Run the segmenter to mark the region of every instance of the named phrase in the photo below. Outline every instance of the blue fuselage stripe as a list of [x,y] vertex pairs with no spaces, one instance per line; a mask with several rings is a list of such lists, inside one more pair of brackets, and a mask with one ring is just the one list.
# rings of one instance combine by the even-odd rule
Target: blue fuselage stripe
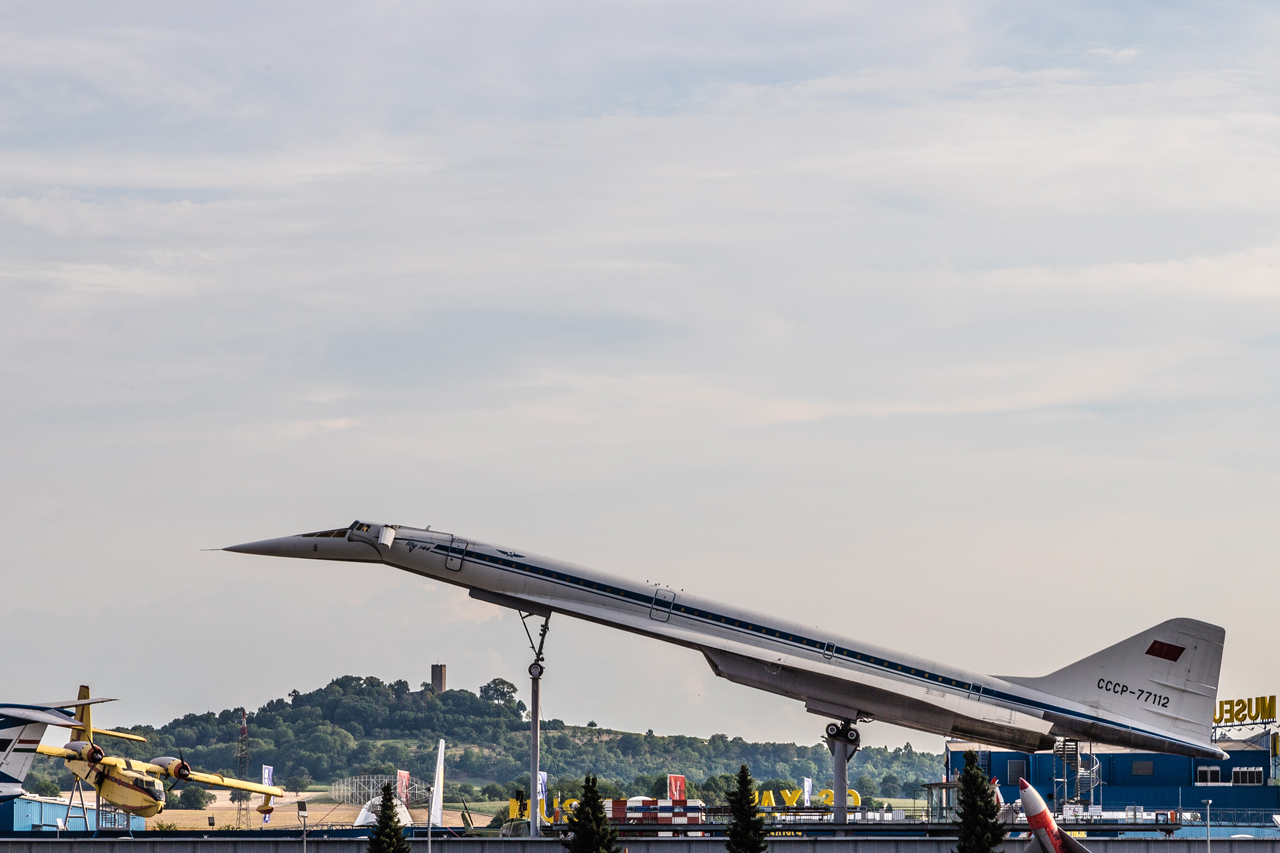
[[1086,715],[1058,706],[1003,691],[991,690],[979,684],[954,679],[919,668],[838,646],[828,652],[828,644],[812,638],[751,623],[743,627],[741,620],[699,608],[689,608],[664,602],[655,602],[655,597],[610,584],[584,579],[558,569],[551,569],[511,558],[488,555],[478,551],[418,540],[407,539],[397,541],[413,542],[420,548],[494,566],[512,572],[523,572],[562,586],[591,591],[596,594],[645,607],[656,607],[739,633],[762,636],[785,646],[800,646],[828,657],[838,657],[887,671],[897,678],[919,681],[931,686],[946,686],[972,695],[975,688],[981,691],[979,695],[1027,708],[1059,714],[1083,721],[1100,723],[1114,729],[1133,732],[1175,743],[1196,747],[1200,745],[1177,740],[1166,735],[1116,723],[1101,717]]

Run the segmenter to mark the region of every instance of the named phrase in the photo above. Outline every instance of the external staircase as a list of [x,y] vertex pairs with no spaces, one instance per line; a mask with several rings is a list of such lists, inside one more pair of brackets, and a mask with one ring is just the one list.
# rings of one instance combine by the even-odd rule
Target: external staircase
[[1054,747],[1054,809],[1060,813],[1066,805],[1094,805],[1094,789],[1101,784],[1099,759],[1091,753],[1082,751],[1078,740],[1058,738]]

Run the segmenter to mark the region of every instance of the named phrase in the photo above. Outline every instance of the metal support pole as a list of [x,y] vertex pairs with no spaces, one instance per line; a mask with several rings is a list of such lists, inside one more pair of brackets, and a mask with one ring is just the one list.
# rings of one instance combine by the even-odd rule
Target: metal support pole
[[833,756],[833,784],[834,806],[833,819],[836,824],[846,824],[848,820],[848,776],[849,744],[842,738],[831,738],[831,749]]
[[531,785],[530,808],[530,838],[540,837],[541,795],[539,782],[540,708],[540,678],[543,670],[540,664],[536,663],[530,666],[531,682],[531,703],[530,707],[531,727]]
[[[530,838],[540,837],[541,795],[539,784],[540,708],[540,680],[544,672],[543,659],[543,650],[549,627],[550,611],[546,610],[539,614],[521,612],[521,620],[535,657],[528,670],[531,678],[531,702],[530,707],[531,729],[531,753]],[[539,640],[535,643],[529,631],[527,620],[533,615],[543,615],[543,620],[539,634]]]
[[1206,831],[1206,853],[1211,853],[1211,832],[1210,828],[1211,820],[1211,809],[1212,799],[1201,801],[1206,809],[1205,817]]

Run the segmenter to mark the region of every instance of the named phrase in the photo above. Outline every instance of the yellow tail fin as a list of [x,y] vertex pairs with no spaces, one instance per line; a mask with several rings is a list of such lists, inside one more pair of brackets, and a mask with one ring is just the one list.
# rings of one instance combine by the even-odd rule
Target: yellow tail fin
[[[82,705],[77,708],[75,717],[78,724],[75,728],[80,738],[91,743],[93,742],[92,705]],[[87,685],[80,685],[77,699],[83,700],[91,698],[90,689]]]

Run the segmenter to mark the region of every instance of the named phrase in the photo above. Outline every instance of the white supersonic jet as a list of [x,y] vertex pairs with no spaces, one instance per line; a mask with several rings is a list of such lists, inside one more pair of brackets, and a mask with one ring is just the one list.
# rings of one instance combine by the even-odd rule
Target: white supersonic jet
[[468,588],[474,598],[547,619],[554,611],[701,651],[717,676],[804,702],[808,711],[832,719],[827,735],[858,747],[857,722],[877,720],[927,732],[1025,751],[1049,750],[1061,738],[1211,759],[1227,757],[1210,740],[1225,629],[1188,618],[1171,619],[1043,677],[985,676],[804,625],[511,548],[499,547],[428,529],[358,521],[345,528],[253,542],[223,549],[245,554],[385,564],[424,577]]

